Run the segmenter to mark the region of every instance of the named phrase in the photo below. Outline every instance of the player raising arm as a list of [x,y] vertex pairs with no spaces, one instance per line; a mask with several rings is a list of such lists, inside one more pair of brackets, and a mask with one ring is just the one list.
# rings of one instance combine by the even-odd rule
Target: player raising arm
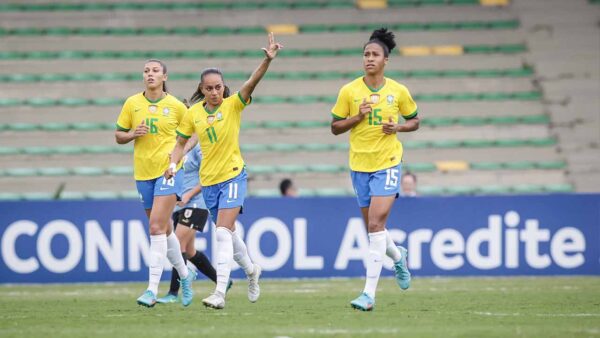
[[268,37],[268,46],[264,48],[265,58],[239,90],[230,96],[229,88],[225,86],[222,72],[215,68],[205,69],[201,74],[199,86],[191,98],[193,104],[177,130],[178,135],[177,144],[172,152],[172,162],[165,174],[166,179],[173,177],[176,165],[182,156],[182,152],[187,140],[193,133],[197,134],[204,157],[200,171],[200,179],[203,185],[202,193],[216,227],[217,252],[216,259],[217,283],[216,290],[202,302],[207,306],[217,309],[224,309],[226,289],[230,274],[230,263],[233,258],[245,272],[249,280],[248,297],[251,302],[256,302],[260,294],[258,280],[262,269],[251,261],[245,243],[235,231],[235,221],[242,210],[247,187],[247,177],[244,161],[239,150],[239,135],[241,123],[241,114],[246,105],[251,103],[251,95],[282,46],[276,42],[271,32]]
[[[375,303],[375,293],[382,266],[383,257],[386,253],[394,262],[397,282],[402,290],[410,287],[410,275],[406,262],[407,252],[405,248],[396,246],[386,230],[385,225],[392,206],[400,191],[401,164],[403,152],[402,146],[395,133],[415,131],[419,126],[417,107],[406,87],[384,76],[384,70],[390,51],[395,47],[394,34],[382,28],[373,32],[363,50],[363,59],[364,75],[343,86],[340,91],[335,105],[332,110],[333,118],[330,129],[335,136],[350,131],[350,141],[349,162],[353,187],[357,194],[358,204],[369,233],[369,248],[366,267],[366,281],[363,293],[350,303],[352,307],[366,311],[372,310]],[[399,114],[405,119],[407,123],[399,124]]]

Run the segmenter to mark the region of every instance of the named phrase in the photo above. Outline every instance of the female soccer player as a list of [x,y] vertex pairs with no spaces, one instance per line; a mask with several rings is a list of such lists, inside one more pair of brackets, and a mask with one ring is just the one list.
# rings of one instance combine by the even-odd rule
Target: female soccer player
[[163,262],[165,255],[176,269],[181,277],[182,295],[182,305],[187,306],[191,303],[193,295],[191,284],[197,274],[186,266],[181,255],[180,245],[176,236],[171,230],[170,217],[181,189],[182,173],[168,179],[163,178],[163,173],[169,166],[169,152],[176,143],[176,129],[187,110],[186,106],[167,92],[166,86],[167,74],[167,67],[162,61],[151,59],[144,64],[143,79],[145,90],[128,98],[123,106],[116,125],[115,137],[118,144],[124,144],[134,141],[134,174],[138,191],[149,220],[150,245],[149,284],[146,291],[137,299],[137,303],[144,306],[151,307],[155,305],[157,292],[163,269]]
[[[184,177],[182,199],[177,204],[172,217],[175,228],[175,233],[180,242],[184,262],[188,259],[205,275],[211,280],[216,283],[216,271],[205,254],[196,250],[194,244],[196,231],[203,231],[209,214],[201,192],[202,187],[199,180],[199,172],[202,160],[202,155],[195,133],[187,143],[184,151],[185,155],[183,162]],[[174,303],[178,301],[179,284],[179,275],[176,269],[172,271],[170,286],[168,293],[164,297],[157,299],[157,303]],[[228,287],[232,284],[230,280]],[[189,146],[193,147],[188,151]]]
[[245,272],[249,280],[248,297],[251,302],[256,302],[260,294],[258,280],[262,269],[251,261],[245,244],[235,231],[235,222],[242,209],[247,187],[247,177],[244,164],[239,147],[239,135],[242,111],[251,101],[251,94],[263,76],[282,45],[276,42],[271,32],[268,37],[268,47],[264,48],[265,58],[237,93],[230,96],[229,88],[225,86],[221,71],[214,68],[205,69],[201,74],[199,86],[192,98],[192,102],[202,100],[191,107],[177,130],[178,136],[177,143],[172,153],[172,162],[164,177],[169,180],[175,173],[175,164],[182,158],[182,151],[189,137],[195,132],[198,136],[204,156],[200,172],[201,181],[204,187],[202,191],[207,206],[216,225],[217,267],[217,284],[215,292],[202,301],[206,306],[218,309],[224,308],[226,289],[230,274],[230,264],[232,257]]
[[[349,161],[353,185],[369,235],[369,250],[367,259],[366,282],[363,293],[350,303],[353,308],[368,311],[373,309],[375,302],[375,293],[382,266],[383,255],[386,254],[393,259],[397,282],[402,290],[410,287],[410,273],[406,265],[407,250],[402,247],[397,247],[385,229],[385,225],[392,206],[399,193],[399,182],[403,149],[395,133],[415,131],[419,126],[416,105],[406,87],[384,76],[384,68],[388,61],[390,51],[396,46],[393,33],[381,28],[373,32],[369,40],[364,46],[363,59],[364,75],[343,86],[340,91],[335,105],[332,110],[333,118],[330,129],[335,136],[350,131],[350,144]],[[407,123],[398,124],[399,114],[403,116]]]

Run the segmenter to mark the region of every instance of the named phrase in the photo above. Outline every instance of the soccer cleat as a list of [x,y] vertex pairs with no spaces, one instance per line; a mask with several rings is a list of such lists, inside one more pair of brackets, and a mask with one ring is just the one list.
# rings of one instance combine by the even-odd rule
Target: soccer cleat
[[178,303],[178,296],[174,294],[169,293],[163,297],[157,299],[156,302],[160,304]]
[[215,309],[223,309],[225,305],[225,301],[224,296],[221,292],[216,291],[208,297],[202,300],[202,303],[207,307],[209,307]]
[[254,269],[253,273],[247,276],[248,278],[248,297],[249,301],[253,303],[257,301],[260,295],[260,287],[258,283],[262,270],[260,266],[256,264],[254,264]]
[[352,307],[352,308],[357,309],[363,311],[371,311],[374,309],[375,301],[370,296],[363,292],[360,296],[355,299],[350,303]]
[[197,273],[191,269],[192,268],[187,267],[188,271],[188,276],[185,278],[181,278],[180,280],[180,284],[182,292],[182,297],[181,301],[183,306],[186,307],[190,305],[192,301],[193,298],[192,281],[196,279],[196,277]]
[[137,303],[140,305],[148,307],[153,307],[156,303],[156,297],[152,291],[148,290],[147,290],[137,299]]
[[410,287],[411,275],[408,269],[407,264],[407,249],[401,246],[397,246],[401,253],[401,259],[397,262],[394,265],[396,281],[399,286],[402,290],[406,290]]

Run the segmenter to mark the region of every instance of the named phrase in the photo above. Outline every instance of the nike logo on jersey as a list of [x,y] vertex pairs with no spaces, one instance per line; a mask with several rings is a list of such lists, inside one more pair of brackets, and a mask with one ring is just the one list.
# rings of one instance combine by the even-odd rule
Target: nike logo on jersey
[[134,108],[134,112],[138,112],[141,108]]
[[229,199],[228,198],[227,203],[231,203],[236,201],[236,199],[231,200]]
[[396,188],[398,187],[387,187],[387,186],[383,188],[386,190],[398,189]]
[[161,191],[162,191],[170,189],[171,188],[166,187],[168,188],[161,187],[160,190]]

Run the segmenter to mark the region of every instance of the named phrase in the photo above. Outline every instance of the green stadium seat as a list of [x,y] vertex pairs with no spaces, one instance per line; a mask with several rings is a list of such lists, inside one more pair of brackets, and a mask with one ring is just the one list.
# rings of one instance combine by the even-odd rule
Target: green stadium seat
[[31,131],[38,130],[39,126],[39,125],[32,123],[13,123],[8,125],[8,130],[15,131],[23,132],[26,131]]
[[474,77],[483,78],[492,78],[501,77],[502,75],[502,70],[490,69],[486,69],[484,70],[479,70],[475,71],[472,73]]
[[32,27],[23,27],[21,28],[14,28],[10,30],[10,34],[12,35],[21,36],[31,36],[42,35],[44,31],[40,28]]
[[544,191],[545,191],[549,193],[570,193],[575,191],[573,185],[569,184],[549,184],[544,186]]
[[451,30],[455,29],[458,25],[458,24],[451,22],[432,22],[425,24],[425,29],[435,31],[440,31]]
[[512,94],[510,93],[496,92],[484,92],[479,95],[479,100],[486,101],[502,101],[511,99]]
[[268,150],[268,146],[265,144],[241,144],[240,147],[242,152],[264,152]]
[[4,80],[7,82],[35,82],[39,81],[39,76],[35,74],[26,74],[20,73],[22,74],[8,74],[6,79]]
[[534,74],[534,72],[532,68],[518,68],[516,69],[509,69],[504,71],[504,76],[509,77],[528,77]]
[[489,28],[493,30],[515,29],[519,28],[519,21],[517,20],[500,20],[498,21],[493,21],[489,22]]
[[75,33],[75,30],[71,28],[67,27],[50,27],[45,29],[45,34],[49,36],[66,36]]
[[437,166],[433,163],[419,162],[413,162],[409,163],[405,163],[403,167],[407,170],[414,172],[433,172],[437,170]]
[[210,26],[205,28],[205,34],[210,35],[229,35],[234,33],[234,29],[229,27]]
[[20,59],[24,57],[24,52],[8,51],[0,51],[0,60],[11,60]]
[[403,141],[402,144],[405,149],[422,149],[429,148],[430,144],[430,142],[429,141],[415,140],[412,140],[408,141]]
[[90,73],[74,73],[70,75],[70,80],[73,81],[79,81],[88,82],[95,81],[99,80],[99,76],[98,74]]
[[22,101],[20,99],[12,98],[0,98],[0,107],[11,107],[19,105],[21,105]]
[[293,126],[293,122],[289,121],[264,121],[262,124],[262,128],[269,129],[277,129],[292,128]]
[[526,124],[546,124],[550,123],[550,118],[546,115],[527,115],[525,116],[521,116],[519,120],[519,122]]
[[301,1],[293,3],[293,8],[296,9],[320,9],[322,6],[322,4],[317,2],[304,2]]
[[321,101],[321,98],[318,96],[310,95],[306,95],[304,96],[291,96],[289,100],[290,103],[295,104],[312,104],[317,103]]
[[567,165],[568,164],[564,161],[560,160],[555,160],[557,161],[541,161],[536,163],[536,167],[539,169],[550,170],[559,170],[566,169]]
[[56,154],[70,155],[78,154],[82,154],[84,150],[84,148],[80,146],[59,146],[54,148],[54,150]]
[[522,44],[507,44],[505,45],[501,45],[497,46],[496,45],[495,52],[501,53],[505,53],[510,54],[526,52],[527,50],[526,46]]
[[90,104],[97,106],[120,106],[124,103],[125,99],[119,98],[94,98],[90,100]]
[[539,100],[542,98],[542,94],[539,92],[533,91],[529,91],[531,92],[519,92],[513,93],[512,97],[517,100]]
[[280,191],[277,189],[253,189],[249,191],[251,196],[258,197],[280,197]]
[[442,148],[440,149],[449,148],[457,148],[461,146],[461,141],[457,140],[436,140],[430,142],[430,146],[433,148]]
[[288,80],[310,80],[312,76],[312,74],[311,73],[298,71],[299,72],[287,72],[283,74],[283,79]]
[[34,168],[6,168],[4,171],[5,175],[15,177],[21,177],[36,176],[38,171]]
[[55,152],[53,148],[42,146],[28,146],[30,147],[26,147],[22,148],[22,150],[23,154],[30,155],[50,155],[54,153]]
[[294,123],[295,127],[300,128],[322,128],[331,126],[329,121],[317,121],[305,120],[303,121],[298,121]]
[[484,125],[488,123],[489,119],[485,118],[486,117],[472,116],[468,116],[462,117],[462,116],[456,118],[456,123],[460,125],[467,126],[480,126]]
[[26,193],[22,193],[22,198],[27,201],[41,201],[52,200],[54,199],[54,195],[53,193],[39,192],[28,192]]
[[331,148],[333,148],[331,144],[319,143],[305,143],[300,146],[302,150],[312,152],[320,152],[334,150]]
[[342,79],[344,78],[344,74],[340,72],[330,71],[325,71],[321,72],[318,72],[313,74],[316,80],[326,81],[327,80],[335,80]]
[[46,167],[44,168],[38,168],[38,174],[41,176],[68,176],[70,171],[66,168],[56,167]]
[[463,21],[465,22],[461,22],[457,23],[458,27],[459,28],[465,30],[481,30],[485,29],[489,26],[486,22],[480,21]]
[[118,166],[116,167],[111,167],[107,168],[107,172],[109,175],[122,176],[133,176],[133,167],[129,166]]
[[269,144],[268,149],[272,151],[287,152],[294,152],[299,151],[301,146],[300,144],[284,143],[272,143],[274,144]]
[[266,104],[273,104],[284,103],[286,102],[286,98],[281,96],[258,96],[253,99],[255,103]]
[[76,28],[76,29],[75,33],[79,35],[86,36],[95,36],[104,35],[110,32],[108,30],[104,28],[96,27],[82,27],[80,28]]
[[223,50],[214,50],[209,52],[209,56],[213,58],[221,59],[237,58],[242,57],[242,55],[243,51]]
[[544,188],[542,185],[534,184],[519,184],[521,185],[516,185],[512,187],[512,191],[515,193],[520,194],[534,194],[538,193],[543,192]]
[[16,155],[20,153],[22,153],[21,152],[20,148],[12,147],[4,147],[0,146],[0,156],[11,155]]
[[116,199],[120,198],[119,193],[111,191],[91,191],[86,193],[86,197],[93,200],[101,200]]
[[[82,131],[91,131],[104,130],[106,126],[104,123],[94,122],[76,122],[71,125],[71,126],[73,130]],[[115,127],[115,126],[112,122],[111,125],[111,129]]]
[[305,25],[301,25],[299,28],[299,32],[304,33],[322,33],[329,32],[331,28],[331,26],[322,24],[309,24]]
[[[110,72],[108,73],[98,74],[98,80],[103,81],[127,81],[131,79],[135,79],[138,75],[136,74],[134,75],[130,73],[120,73]],[[174,74],[169,73],[169,79],[171,79]],[[139,76],[140,78],[141,80],[141,76]]]
[[486,45],[466,45],[463,50],[465,54],[486,54],[493,53],[495,50],[494,46]]
[[113,153],[114,146],[98,145],[93,145],[91,146],[85,146],[84,149],[84,153],[95,154],[108,154]]
[[70,129],[70,125],[68,123],[58,122],[48,122],[50,123],[46,123],[39,125],[39,129],[46,131],[67,131]]
[[452,101],[460,101],[460,102],[477,100],[479,96],[478,95],[477,93],[453,93],[455,94],[450,94],[447,96],[447,100]]
[[348,151],[349,149],[349,145],[346,141],[346,143],[340,143],[332,144],[332,150],[339,151]]
[[526,145],[528,142],[528,140],[518,139],[496,139],[498,140],[494,140],[494,145],[497,147],[518,147]]
[[356,24],[338,24],[331,27],[331,31],[337,33],[345,33],[358,32],[362,31],[362,29],[360,25]]
[[21,199],[22,198],[21,194],[17,193],[4,192],[0,192],[0,201],[17,201]]
[[412,31],[423,30],[426,24],[409,22],[407,23],[400,23],[392,25],[391,24],[391,29],[397,31]]
[[416,78],[421,78],[425,79],[430,78],[436,78],[441,76],[443,72],[436,70],[413,70],[408,72],[405,74],[409,77]]
[[445,192],[445,188],[441,186],[420,186],[416,189],[420,195],[426,195],[424,196],[431,195],[443,195]]
[[288,164],[290,165],[281,165],[277,166],[277,171],[281,172],[282,173],[292,174],[303,173],[308,171],[308,167],[304,165]]
[[261,123],[254,121],[242,121],[241,126],[242,129],[256,129],[262,127],[261,124]]
[[471,72],[467,70],[444,70],[439,72],[441,77],[452,78],[463,78],[471,76]]
[[57,100],[51,98],[37,97],[33,97],[35,98],[30,98],[26,100],[26,104],[36,107],[46,107],[46,108],[57,105],[56,104]]
[[438,118],[434,118],[424,119],[423,122],[428,121],[424,124],[434,127],[446,127],[455,124],[455,118],[449,117],[436,117]]
[[314,48],[316,49],[310,49],[306,51],[306,55],[309,57],[332,57],[337,55],[336,50]]
[[556,139],[552,138],[540,138],[536,139],[529,139],[525,142],[529,145],[537,147],[541,147],[552,146],[556,144],[557,143]]
[[308,170],[312,172],[325,173],[329,173],[331,174],[343,172],[345,171],[345,168],[341,166],[337,165],[323,164],[314,164],[308,166]]
[[284,57],[304,57],[306,53],[304,50],[292,49],[283,49],[281,52],[281,56]]
[[76,167],[72,169],[73,174],[79,176],[101,176],[105,173],[103,168],[95,167]]
[[456,185],[454,186],[450,186],[446,188],[446,192],[451,195],[470,195],[474,194],[477,190],[476,188],[472,186],[460,185]]
[[335,95],[329,95],[327,96],[323,96],[319,97],[319,102],[321,103],[334,104],[337,100],[337,96]]
[[276,172],[277,171],[275,166],[265,165],[253,165],[248,167],[248,173],[252,175],[252,174],[257,175],[263,175],[272,174]]
[[496,195],[509,194],[510,192],[510,187],[499,185],[483,185],[485,186],[481,186],[477,189],[477,193],[481,194],[490,195]]
[[170,29],[170,33],[174,35],[184,35],[195,36],[199,35],[203,33],[203,29],[198,27],[189,27],[185,26],[187,27],[174,27]]
[[158,35],[166,35],[170,33],[168,29],[164,27],[143,27],[138,30],[139,35],[151,35],[149,36]]
[[84,106],[88,104],[88,100],[83,98],[72,98],[66,97],[68,98],[62,98],[58,100],[58,104],[64,106]]
[[513,116],[507,115],[505,116],[494,116],[489,118],[488,120],[490,124],[497,125],[511,125],[516,124],[520,121],[518,116]]
[[300,197],[312,197],[317,196],[316,192],[314,189],[300,188],[298,193]]
[[536,168],[535,163],[531,161],[516,161],[512,162],[506,162],[502,163],[502,167],[505,169],[512,170],[531,170]]
[[59,199],[62,200],[84,200],[85,198],[85,193],[81,192],[71,191],[64,191],[60,194]]
[[264,34],[265,32],[265,28],[261,26],[248,26],[246,27],[240,27],[236,29],[236,34],[253,35]]
[[503,166],[502,167],[502,163],[498,162],[472,162],[474,163],[470,163],[470,169],[473,170],[485,170],[494,171],[501,170]]
[[415,94],[413,98],[417,101],[421,101],[434,102],[445,101],[448,99],[449,95],[445,94],[433,93],[425,93],[421,94]]

